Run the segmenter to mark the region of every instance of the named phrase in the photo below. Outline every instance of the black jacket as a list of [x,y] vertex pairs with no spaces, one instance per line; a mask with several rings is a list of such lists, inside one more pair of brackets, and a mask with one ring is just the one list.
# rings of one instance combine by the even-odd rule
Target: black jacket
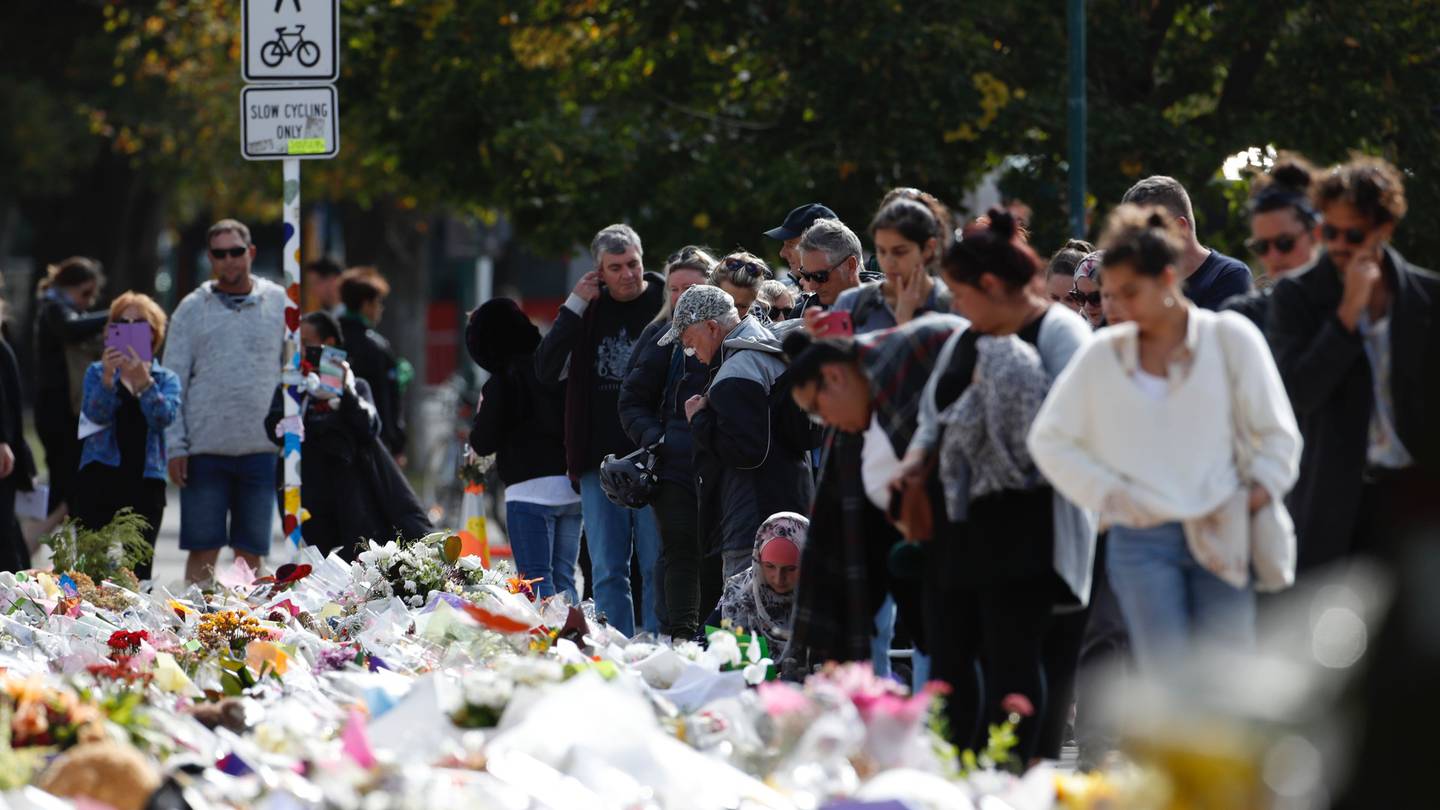
[[[535,352],[537,378],[548,385],[567,380],[565,407],[565,443],[568,475],[576,482],[586,473],[595,472],[606,454],[625,455],[636,449],[621,427],[617,412],[619,392],[636,342],[660,308],[665,292],[665,280],[657,274],[646,272],[647,291],[631,302],[618,302],[603,289],[598,300],[586,306],[581,316],[565,305],[560,308],[555,321]],[[623,330],[611,332],[617,325]]]
[[[337,408],[324,410],[312,405],[304,410],[305,434],[301,454],[302,503],[311,518],[301,524],[304,541],[326,554],[338,549],[345,560],[353,561],[356,547],[369,539],[384,543],[401,536],[413,540],[433,530],[413,491],[396,483],[404,479],[387,450],[377,440],[380,424],[367,382],[357,378],[355,392],[342,395]],[[275,435],[275,428],[283,416],[283,389],[277,389],[265,421],[266,434],[279,446],[283,441]],[[277,481],[283,480],[283,456],[277,464]],[[283,515],[283,487],[280,505]]]
[[[1362,478],[1367,467],[1368,433],[1374,402],[1371,368],[1360,336],[1347,330],[1335,315],[1343,293],[1343,276],[1326,253],[1310,266],[1278,281],[1271,298],[1267,335],[1304,439],[1299,480],[1287,500],[1296,524],[1301,570],[1334,560],[1351,550],[1359,514]],[[1436,324],[1440,309],[1440,275],[1408,264],[1395,250],[1387,250],[1383,272],[1392,293],[1390,339],[1392,363],[1391,391],[1397,434],[1417,464],[1432,472],[1440,470],[1440,426],[1434,410],[1440,403],[1440,348]]]
[[505,365],[492,373],[482,390],[482,397],[474,418],[469,439],[472,449],[480,456],[495,454],[500,478],[508,485],[543,477],[566,474],[564,443],[564,421],[565,383],[544,385],[536,378],[533,353],[512,355],[504,360]]
[[619,403],[619,416],[626,433],[638,446],[647,446],[665,438],[658,451],[659,459],[658,471],[661,479],[682,485],[693,492],[695,488],[692,432],[684,412],[684,403],[692,396],[702,394],[708,381],[706,366],[693,357],[686,357],[678,344],[658,347],[657,342],[670,325],[667,320],[654,323],[643,332],[632,355],[632,365],[621,388]]
[[784,429],[796,409],[790,399],[783,378],[786,368],[778,341],[752,318],[746,318],[726,338],[716,373],[707,390],[708,406],[696,413],[691,425],[694,441],[701,530],[708,533],[701,546],[707,551],[751,549],[760,523],[776,512],[787,511],[809,514],[814,488],[807,452],[819,442],[796,442]]
[[31,562],[28,548],[15,515],[14,500],[16,491],[31,491],[36,470],[34,459],[24,435],[21,387],[17,360],[8,343],[0,339],[0,443],[8,444],[14,455],[14,468],[9,476],[0,481],[0,571],[20,571],[29,568]]
[[66,354],[66,346],[82,343],[99,335],[108,321],[108,312],[81,313],[58,293],[42,296],[37,302],[35,345],[35,360],[36,387],[35,410],[37,422],[45,422],[53,416],[70,413],[70,429],[72,433],[78,413],[71,405],[69,369]]
[[348,361],[356,377],[367,382],[374,396],[375,407],[381,420],[380,437],[383,444],[393,454],[405,453],[407,441],[402,399],[397,370],[397,360],[389,341],[375,329],[369,327],[359,315],[348,313],[339,318]]

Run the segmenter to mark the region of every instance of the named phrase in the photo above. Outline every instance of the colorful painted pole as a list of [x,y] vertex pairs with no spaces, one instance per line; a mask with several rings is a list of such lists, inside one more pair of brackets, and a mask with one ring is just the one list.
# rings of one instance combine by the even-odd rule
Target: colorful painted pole
[[301,450],[303,439],[303,423],[301,415],[301,402],[304,392],[301,365],[302,352],[299,334],[301,290],[300,251],[300,160],[293,158],[283,160],[283,228],[284,232],[283,265],[288,299],[285,311],[285,337],[283,353],[282,382],[285,392],[282,398],[284,408],[283,435],[284,506],[283,529],[285,535],[297,548],[302,542],[301,524],[305,516],[301,506]]

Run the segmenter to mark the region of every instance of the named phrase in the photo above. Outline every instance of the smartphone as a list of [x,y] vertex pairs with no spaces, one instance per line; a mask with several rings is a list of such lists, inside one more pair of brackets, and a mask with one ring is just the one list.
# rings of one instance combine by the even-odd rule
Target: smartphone
[[342,394],[344,386],[344,378],[345,374],[343,364],[347,356],[346,351],[330,346],[315,347],[320,350],[317,362],[313,363],[320,381],[320,388],[338,396]]
[[813,330],[816,338],[831,337],[854,337],[854,327],[851,313],[847,311],[829,311],[816,318]]
[[151,326],[148,322],[139,322],[135,323],[112,323],[108,325],[105,345],[107,349],[112,348],[117,350],[125,357],[130,357],[130,349],[134,349],[135,353],[143,362],[150,363],[153,359],[153,347]]

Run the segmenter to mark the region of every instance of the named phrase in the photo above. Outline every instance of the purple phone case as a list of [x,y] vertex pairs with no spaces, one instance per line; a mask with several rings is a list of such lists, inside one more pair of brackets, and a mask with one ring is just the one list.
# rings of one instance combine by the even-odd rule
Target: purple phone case
[[129,356],[128,349],[133,348],[140,358],[147,363],[153,360],[151,331],[148,323],[111,323],[108,328],[106,343],[106,348],[115,348],[125,356]]

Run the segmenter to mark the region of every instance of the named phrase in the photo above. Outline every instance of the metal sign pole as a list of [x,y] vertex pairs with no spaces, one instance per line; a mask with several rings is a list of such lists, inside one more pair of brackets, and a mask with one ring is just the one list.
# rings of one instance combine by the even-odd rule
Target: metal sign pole
[[301,524],[304,518],[301,503],[301,462],[303,435],[300,407],[304,389],[301,368],[302,351],[299,333],[301,290],[300,249],[300,160],[296,158],[283,159],[283,268],[288,299],[285,311],[285,337],[282,370],[284,430],[283,442],[284,496],[283,530],[287,538],[297,547],[302,543]]

